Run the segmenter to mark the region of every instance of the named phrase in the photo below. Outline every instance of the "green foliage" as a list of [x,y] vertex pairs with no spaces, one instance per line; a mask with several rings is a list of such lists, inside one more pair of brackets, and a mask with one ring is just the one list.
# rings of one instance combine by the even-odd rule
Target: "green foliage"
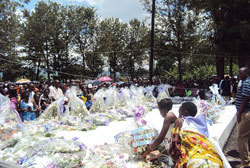
[[1,0],[0,3],[0,59],[1,57],[0,71],[3,72],[3,80],[9,80],[14,81],[17,76],[18,76],[20,71],[21,65],[17,65],[13,64],[13,62],[19,60],[16,50],[19,41],[20,27],[20,23],[21,19],[17,12],[18,7],[21,7],[23,3],[22,1]]
[[118,72],[122,70],[122,65],[121,67],[122,62],[122,58],[124,53],[122,51],[125,49],[126,43],[125,44],[126,39],[127,27],[128,25],[123,23],[117,18],[110,18],[102,21],[100,24],[98,35],[97,43],[99,47],[99,50],[104,51],[104,55],[103,56],[107,58],[108,63],[110,67],[110,71],[113,76],[114,80],[116,77],[116,72]]
[[[232,70],[233,74],[231,75],[236,76],[238,75],[239,67],[237,64],[233,64]],[[231,67],[227,66],[225,68],[225,74],[230,74],[229,71],[230,73],[230,68]]]
[[210,65],[206,64],[204,65],[195,67],[192,72],[193,79],[207,79],[211,77],[212,75],[216,74],[216,67],[214,65]]
[[172,68],[174,69],[170,68],[169,71],[164,71],[164,73],[162,77],[163,79],[176,80],[178,79],[178,68],[176,67]]
[[[31,12],[23,9],[23,18],[17,14],[17,9],[29,0],[0,0],[0,58],[7,60],[0,64],[0,69],[4,72],[3,80],[14,80],[19,76],[25,76],[30,79],[37,80],[41,79],[39,72],[46,69],[48,78],[52,76],[62,79],[82,78],[83,76],[96,77],[107,63],[114,79],[116,72],[127,73],[131,78],[139,76],[146,76],[148,71],[144,69],[146,61],[148,63],[150,36],[150,25],[140,21],[136,18],[131,20],[128,24],[124,23],[117,18],[107,18],[101,21],[97,13],[95,8],[84,6],[76,6],[74,5],[64,6],[58,3],[50,1],[41,1],[37,3],[35,9]],[[229,58],[233,55],[233,75],[238,74],[238,67],[244,66],[248,63],[250,67],[250,44],[249,40],[250,34],[250,3],[246,0],[226,1],[218,0],[156,0],[156,7],[155,46],[154,58],[155,64],[154,75],[158,77],[165,77],[171,79],[201,79],[209,77],[217,72],[220,75],[229,73]],[[146,11],[151,12],[151,0],[142,0]],[[22,58],[16,51],[19,46],[23,47],[23,53]],[[215,67],[216,62],[217,70]]]
[[[189,79],[207,79],[211,77],[212,75],[216,74],[216,69],[214,65],[210,65],[206,64],[205,65],[197,66],[192,69],[193,70],[188,71],[184,71],[183,76],[183,78],[184,80]],[[164,71],[162,78],[168,79],[171,80],[177,80],[178,78],[178,67],[174,67],[173,70],[171,67],[169,71]]]
[[127,51],[122,54],[122,61],[121,65],[123,68],[122,70],[129,73],[130,77],[133,79],[137,70],[142,68],[143,62],[147,57],[146,56],[146,47],[149,46],[149,40],[147,40],[147,36],[149,31],[144,22],[141,22],[137,19],[132,19],[127,27],[127,32],[125,32],[124,36],[126,37],[125,46],[125,50]]

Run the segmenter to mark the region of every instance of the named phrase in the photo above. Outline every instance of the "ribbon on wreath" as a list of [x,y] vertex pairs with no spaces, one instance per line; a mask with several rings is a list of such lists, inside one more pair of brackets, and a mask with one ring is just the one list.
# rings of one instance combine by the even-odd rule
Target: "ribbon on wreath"
[[136,106],[136,108],[131,111],[134,113],[135,120],[139,123],[143,124],[144,125],[148,124],[147,123],[143,118],[145,115],[145,109],[144,108],[140,106]]

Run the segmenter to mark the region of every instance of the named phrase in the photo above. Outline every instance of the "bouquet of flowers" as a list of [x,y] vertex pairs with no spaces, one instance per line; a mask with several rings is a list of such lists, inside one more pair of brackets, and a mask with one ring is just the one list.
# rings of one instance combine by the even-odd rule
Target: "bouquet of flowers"
[[86,115],[89,114],[89,113],[84,102],[85,101],[83,101],[77,97],[76,91],[76,87],[72,87],[70,91],[68,97],[69,95],[69,108],[70,110],[68,115],[75,116],[80,117],[78,118],[82,118]]
[[106,98],[105,96],[105,104],[108,109],[111,109],[115,107],[118,102],[117,103],[116,97],[117,93],[117,89],[114,87],[112,87],[108,89],[105,91]]
[[213,95],[211,99],[211,103],[223,106],[227,105],[226,104],[226,102],[222,96],[220,95],[218,90],[219,90],[218,86],[217,84],[213,84],[213,85],[209,87],[209,88]]
[[100,112],[98,113],[103,112],[105,112],[103,113],[107,112],[107,111],[104,101],[105,91],[103,89],[99,89],[101,90],[98,90],[96,94],[94,96],[94,102],[89,111],[91,113]]
[[145,97],[146,101],[152,103],[156,103],[156,99],[153,95],[153,91],[155,86],[149,86],[144,89]]
[[52,102],[45,110],[41,115],[39,118],[40,119],[58,119],[63,115],[64,109],[64,105],[63,107],[64,101],[64,99],[59,99],[59,100]]
[[223,107],[222,106],[218,106],[217,104],[217,106],[211,103],[204,100],[202,100],[201,99],[199,107],[200,106],[199,110],[200,108],[200,113],[206,116],[207,120],[211,126],[214,123],[216,123],[220,116],[223,110]]
[[158,91],[157,102],[159,102],[163,99],[168,98],[170,98],[169,95],[168,96],[165,90],[165,85],[159,85],[157,88]]
[[3,99],[2,97],[2,101],[4,102],[1,102],[2,106],[0,106],[0,126],[4,126],[11,125],[15,123],[20,123],[19,118],[20,118],[17,113],[15,109],[11,106],[10,100],[4,97]]
[[126,166],[126,164],[129,159],[129,154],[127,153],[127,149],[123,146],[119,144],[103,144],[105,145],[101,145],[95,146],[96,147],[90,149],[90,153],[88,157],[85,158],[83,162],[85,163],[86,167],[95,168],[95,167],[106,168],[110,168],[114,167],[125,168]]

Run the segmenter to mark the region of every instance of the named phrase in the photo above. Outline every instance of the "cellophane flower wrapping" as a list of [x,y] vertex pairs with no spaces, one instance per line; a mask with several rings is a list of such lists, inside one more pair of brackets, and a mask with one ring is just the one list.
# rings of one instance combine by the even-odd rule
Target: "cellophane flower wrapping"
[[3,127],[8,125],[12,125],[16,123],[19,123],[19,120],[17,115],[15,111],[13,110],[15,109],[12,109],[10,101],[7,97],[2,97],[1,100],[2,101],[4,102],[1,102],[0,111],[0,127]]
[[83,164],[84,163],[86,167],[91,168],[99,167],[102,168],[110,168],[114,167],[125,168],[126,166],[127,160],[128,162],[130,158],[129,157],[128,151],[124,146],[117,143],[115,144],[109,144],[99,145],[89,149],[87,157],[83,160]]
[[167,96],[165,85],[159,85],[157,88],[158,91],[157,102],[159,102],[163,99],[168,98],[170,98],[168,94]]
[[91,113],[103,113],[107,112],[107,109],[104,101],[105,93],[104,89],[99,89],[101,90],[98,90],[96,94],[94,96],[94,102],[89,111]]
[[210,125],[212,125],[212,124],[217,122],[217,121],[220,117],[223,111],[224,107],[217,104],[214,104],[208,101],[204,100],[195,100],[196,104],[198,104],[199,113],[205,115],[207,120]]
[[145,90],[143,90],[145,97],[144,95],[144,100],[142,100],[146,103],[144,103],[146,108],[147,107],[154,108],[157,106],[157,99],[154,97],[153,92],[155,86],[153,85],[154,86],[149,86],[143,89]]
[[71,87],[69,94],[68,93],[69,99],[69,113],[66,115],[75,116],[76,116],[80,118],[84,118],[84,116],[89,114],[89,112],[86,107],[85,103],[81,99],[77,97],[77,92],[76,87]]
[[105,99],[104,103],[105,101],[105,106],[109,109],[114,109],[117,103],[118,103],[116,99],[117,91],[116,87],[112,86],[114,87],[108,88],[110,89],[105,90],[105,96],[106,94]]
[[[56,133],[61,130],[71,130],[67,128],[69,126],[62,125],[56,121],[43,121],[39,120],[23,124],[18,124],[12,128],[5,128],[7,127],[1,129],[1,135],[6,135],[1,138],[0,148],[1,146],[0,155],[0,160],[12,162],[17,164],[23,167],[45,167],[53,163],[54,164],[59,166],[66,167],[72,165],[76,166],[80,165],[79,160],[85,155],[86,147],[82,143],[77,141],[77,137],[71,140],[66,140],[59,137],[55,137]],[[63,156],[67,156],[63,160]],[[61,158],[56,156],[61,155]],[[67,158],[73,158],[68,160]],[[79,152],[81,155],[78,156]],[[43,162],[39,161],[43,160]]]
[[209,88],[213,95],[210,101],[211,101],[212,104],[216,104],[219,105],[224,106],[226,105],[226,101],[224,99],[219,93],[219,89],[217,84],[213,84],[213,85],[209,87]]
[[55,101],[50,104],[40,116],[39,119],[55,119],[55,118],[59,119],[59,116],[60,118],[62,114],[61,113],[61,108],[63,99],[62,99]]
[[149,143],[150,145],[153,141],[153,140],[158,134],[156,130],[148,126],[146,121],[144,119],[146,111],[143,107],[139,106],[136,106],[132,111],[134,114],[134,118],[135,120],[134,125],[134,129],[129,131],[123,132],[122,132],[115,137],[116,141],[120,144],[123,144],[127,148],[130,158],[132,158],[135,160],[139,159],[142,154],[147,150]]

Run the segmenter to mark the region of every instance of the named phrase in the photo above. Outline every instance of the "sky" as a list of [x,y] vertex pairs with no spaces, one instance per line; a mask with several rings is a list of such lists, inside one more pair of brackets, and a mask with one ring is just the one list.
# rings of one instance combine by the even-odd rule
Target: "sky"
[[[126,23],[128,23],[130,19],[137,18],[141,21],[143,21],[149,15],[143,10],[143,6],[140,0],[50,0],[59,3],[63,5],[67,5],[71,4],[78,5],[83,5],[93,7],[97,9],[97,12],[101,19],[115,17],[113,18],[118,18],[122,21]],[[31,10],[35,8],[35,4],[40,0],[30,0],[29,4],[24,6],[26,9]],[[49,1],[47,0],[43,0],[47,2]]]

